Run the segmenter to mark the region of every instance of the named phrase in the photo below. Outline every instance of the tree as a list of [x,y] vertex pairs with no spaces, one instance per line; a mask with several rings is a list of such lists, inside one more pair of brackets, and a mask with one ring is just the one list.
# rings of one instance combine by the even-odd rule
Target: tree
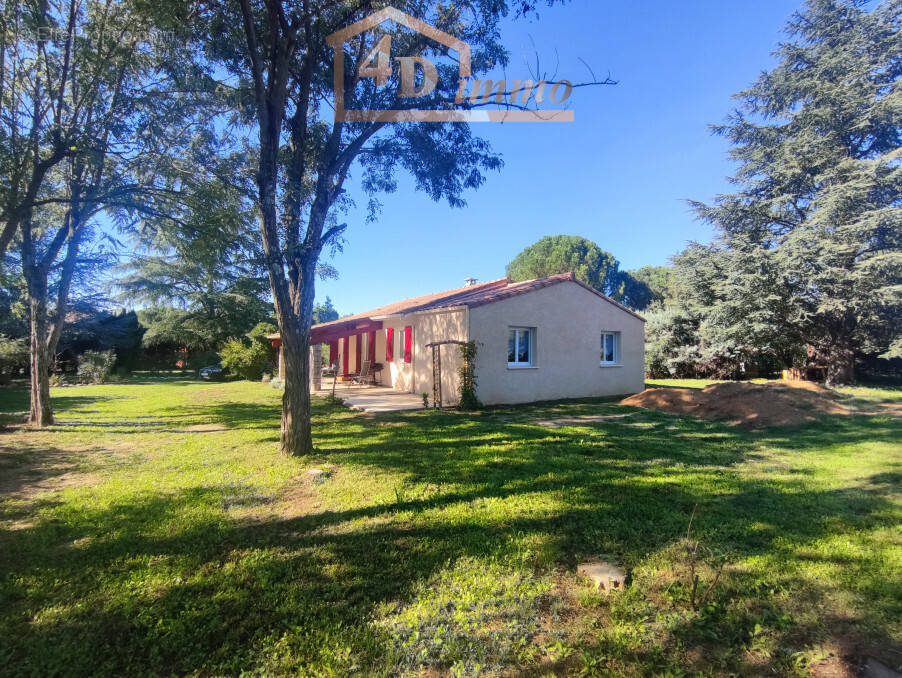
[[313,311],[313,324],[319,324],[336,320],[340,317],[337,311],[334,307],[331,300],[327,295],[325,302],[320,305],[314,306]]
[[560,235],[547,236],[520,252],[506,267],[507,275],[514,281],[521,281],[568,272],[573,272],[578,279],[605,294],[610,294],[616,291],[619,281],[619,264],[613,255],[603,250],[595,243],[581,236]]
[[650,345],[660,349],[655,335],[662,318],[670,318],[674,325],[670,330],[669,352],[660,352],[677,368],[674,373],[684,377],[692,374],[722,378],[738,378],[773,372],[778,366],[798,364],[805,356],[799,353],[799,335],[780,323],[789,305],[790,291],[786,285],[770,283],[774,280],[780,281],[781,272],[767,252],[742,246],[735,242],[735,247],[726,247],[721,244],[705,245],[694,243],[674,258],[669,280],[673,300],[653,322],[650,316],[647,329]]
[[737,192],[717,197],[712,205],[694,203],[699,216],[719,228],[722,248],[733,253],[728,270],[731,302],[718,311],[726,323],[777,342],[786,337],[796,337],[813,361],[826,366],[829,383],[843,383],[853,380],[855,356],[885,352],[902,332],[902,103],[898,82],[902,69],[902,14],[899,1],[889,0],[868,13],[858,1],[812,0],[786,26],[790,39],[777,50],[778,66],[760,76],[751,88],[736,95],[741,104],[725,124],[713,128],[732,142],[731,157],[740,165],[733,179]]
[[626,272],[634,279],[643,284],[648,288],[650,295],[647,306],[653,303],[661,305],[665,304],[673,299],[672,287],[672,266],[653,266],[647,265],[631,271]]
[[0,72],[0,100],[4,101],[0,163],[10,176],[1,190],[4,229],[0,241],[1,254],[18,230],[21,269],[26,285],[30,321],[31,387],[30,423],[40,427],[53,422],[49,394],[49,374],[52,358],[65,322],[68,299],[74,278],[87,262],[80,252],[90,238],[92,221],[102,211],[128,204],[145,182],[154,183],[146,162],[149,148],[160,143],[154,136],[154,121],[179,106],[158,99],[159,87],[154,75],[154,49],[129,2],[66,0],[33,4],[7,3],[4,27],[14,20],[16,30],[4,31]]
[[203,178],[199,181],[188,181],[182,186],[177,200],[167,202],[164,215],[146,217],[136,235],[137,254],[118,268],[122,275],[115,283],[118,300],[149,306],[140,313],[141,323],[147,330],[142,343],[148,348],[168,347],[211,352],[219,351],[226,342],[243,337],[258,323],[268,319],[272,313],[260,247],[251,213],[238,194],[219,180]]
[[[345,77],[334,92],[333,52],[325,37],[369,15],[382,4],[350,0],[303,0],[289,4],[280,0],[237,0],[236,4],[202,5],[188,27],[206,61],[202,66],[234,107],[234,125],[247,125],[256,133],[251,155],[264,257],[283,344],[285,383],[280,446],[285,454],[302,455],[313,451],[309,385],[309,345],[318,261],[324,248],[334,247],[346,227],[335,216],[350,203],[344,185],[354,165],[362,170],[364,188],[371,193],[394,190],[398,168],[413,174],[418,189],[453,206],[463,206],[463,192],[483,185],[485,172],[501,168],[501,159],[465,125],[333,121],[334,96],[343,97],[346,109],[396,109],[446,106],[456,98],[458,64],[440,64],[437,86],[430,96],[419,99],[403,98],[397,88],[399,71],[383,74],[390,87],[362,75],[377,44],[387,35],[402,54],[448,54],[448,49],[400,26],[384,27],[352,37],[343,47]],[[410,1],[393,5],[471,44],[471,70],[476,75],[507,63],[507,55],[498,38],[498,25],[509,12],[508,4],[494,0],[457,0],[439,5]],[[184,6],[160,4],[150,8],[175,31],[186,31]],[[533,0],[520,0],[515,5],[521,13],[535,8]]]
[[619,269],[619,263],[612,254],[603,250],[594,242],[579,236],[558,235],[545,237],[520,252],[506,267],[507,276],[516,282],[569,272],[573,272],[579,280],[623,304],[635,309],[644,309],[651,300],[651,294],[645,284]]
[[76,46],[75,35],[82,21],[76,3],[63,4],[7,2],[0,11],[0,260],[4,256],[21,224],[29,222],[36,207],[45,203],[42,193],[52,171],[87,142],[91,131],[86,123],[95,110],[91,104],[97,93],[90,87],[81,95],[83,106],[64,105],[76,79],[73,64]]
[[122,309],[106,310],[96,307],[93,303],[77,300],[70,304],[66,325],[61,334],[55,358],[57,369],[61,363],[72,365],[77,364],[77,357],[87,351],[103,351],[114,350],[116,357],[116,366],[126,369],[134,369],[140,360],[141,340],[144,331],[135,312]]

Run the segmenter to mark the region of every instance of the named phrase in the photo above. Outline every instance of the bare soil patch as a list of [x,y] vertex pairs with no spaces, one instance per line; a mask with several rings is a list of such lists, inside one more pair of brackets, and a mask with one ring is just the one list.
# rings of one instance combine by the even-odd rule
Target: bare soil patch
[[812,382],[796,381],[776,381],[760,384],[737,382],[713,384],[702,389],[680,388],[652,388],[624,399],[620,404],[659,410],[676,414],[685,414],[700,418],[723,420],[730,425],[754,428],[775,426],[792,427],[815,421],[823,414],[846,415],[856,413],[844,401],[844,397],[831,390]]
[[187,432],[196,433],[219,432],[229,430],[226,425],[219,423],[207,423],[203,424],[198,424],[185,427],[182,431]]
[[0,498],[21,499],[29,499],[41,493],[97,482],[96,474],[79,471],[79,460],[73,451],[54,449],[29,449],[23,450],[0,446]]

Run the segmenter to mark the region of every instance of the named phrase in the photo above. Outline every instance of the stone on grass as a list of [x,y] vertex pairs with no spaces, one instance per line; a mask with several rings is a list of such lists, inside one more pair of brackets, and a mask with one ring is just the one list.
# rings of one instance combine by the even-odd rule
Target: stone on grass
[[305,473],[306,478],[311,482],[322,483],[331,475],[331,468],[327,469],[314,468],[309,470]]
[[581,563],[576,570],[582,575],[592,580],[595,584],[596,590],[602,589],[606,591],[615,590],[623,590],[627,574],[625,570],[615,565],[599,560],[592,560]]

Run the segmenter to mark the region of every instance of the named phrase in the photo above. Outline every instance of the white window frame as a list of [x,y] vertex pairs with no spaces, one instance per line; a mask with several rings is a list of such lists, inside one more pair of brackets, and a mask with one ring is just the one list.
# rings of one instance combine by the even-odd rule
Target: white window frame
[[621,333],[618,331],[604,331],[600,333],[600,351],[602,351],[601,357],[603,358],[604,345],[605,337],[609,335],[613,337],[613,342],[614,348],[612,361],[600,360],[600,366],[616,366],[620,365],[620,354],[621,350],[620,345],[620,337]]
[[529,336],[529,347],[528,362],[521,362],[517,360],[513,362],[507,361],[508,368],[517,369],[522,369],[535,367],[536,328],[516,326],[512,326],[508,328],[508,349],[511,331],[515,333],[514,357],[517,358],[519,354],[519,345],[521,333],[526,332]]

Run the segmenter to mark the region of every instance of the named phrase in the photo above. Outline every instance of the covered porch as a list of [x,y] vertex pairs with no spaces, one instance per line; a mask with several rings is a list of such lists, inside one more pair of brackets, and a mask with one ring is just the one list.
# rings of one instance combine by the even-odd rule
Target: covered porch
[[[339,382],[344,384],[359,375],[364,362],[369,363],[371,370],[369,377],[371,384],[392,387],[391,378],[387,378],[384,362],[379,360],[379,345],[381,344],[383,356],[385,351],[385,341],[382,321],[369,318],[355,318],[344,321],[339,320],[320,326],[314,326],[311,331],[311,390],[319,390],[331,385],[333,374],[337,373]],[[324,346],[328,346],[328,359],[325,358]],[[321,377],[325,371],[329,378]]]
[[[383,327],[383,319],[357,316],[315,326],[311,329],[310,350],[310,387],[312,392],[332,389],[334,380],[339,388],[348,386],[360,376],[363,367],[368,366],[366,381],[367,385],[391,391],[411,392],[412,352],[411,328]],[[282,342],[278,334],[269,335],[274,348],[278,349],[278,377],[285,379]],[[354,392],[360,391],[360,385],[354,384]]]

